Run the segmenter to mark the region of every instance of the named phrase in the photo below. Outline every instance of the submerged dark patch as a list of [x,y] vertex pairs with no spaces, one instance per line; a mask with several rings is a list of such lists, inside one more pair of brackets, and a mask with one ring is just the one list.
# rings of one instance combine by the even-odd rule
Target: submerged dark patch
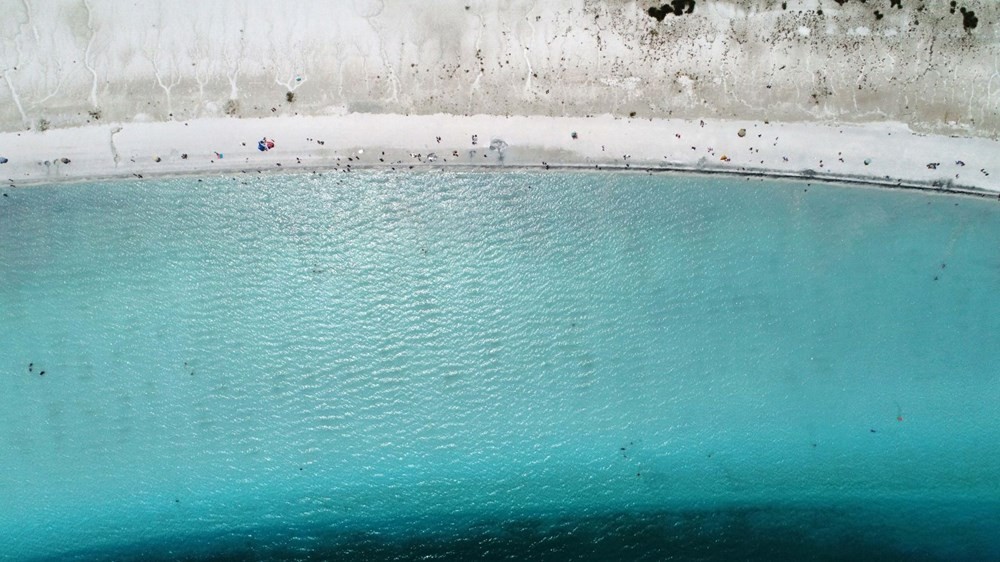
[[343,530],[334,525],[318,528],[271,528],[209,536],[174,537],[163,542],[138,544],[110,549],[79,551],[67,555],[71,558],[130,560],[361,560],[369,562],[411,560],[524,560],[528,561],[595,560],[838,560],[861,559],[900,560],[934,560],[934,555],[917,552],[884,536],[885,529],[877,522],[860,520],[851,509],[805,509],[743,506],[715,509],[609,513],[577,516],[563,514],[531,515],[507,519],[478,518],[426,517],[405,522],[406,533],[383,528],[377,523],[366,529]]

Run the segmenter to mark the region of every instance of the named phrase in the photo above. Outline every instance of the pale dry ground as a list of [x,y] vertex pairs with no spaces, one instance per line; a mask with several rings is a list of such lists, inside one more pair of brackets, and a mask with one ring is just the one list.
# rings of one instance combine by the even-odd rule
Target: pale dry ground
[[[915,133],[901,124],[829,125],[721,120],[635,119],[610,117],[525,117],[365,114],[335,116],[197,119],[188,121],[115,124],[22,133],[0,133],[0,146],[8,146],[11,161],[0,169],[11,185],[42,184],[98,178],[161,176],[222,173],[236,177],[271,172],[354,171],[371,167],[397,171],[451,168],[498,169],[568,167],[593,170],[617,168],[638,171],[682,170],[837,180],[948,191],[1000,192],[1000,174],[995,168],[1000,142],[982,138],[955,138]],[[277,148],[267,152],[257,151],[257,140],[265,135],[276,140]]]
[[81,125],[89,121],[180,120],[231,114],[242,116],[343,113],[458,114],[581,116],[601,114],[648,117],[768,119],[772,121],[903,122],[917,131],[995,137],[1000,131],[1000,3],[990,0],[961,0],[956,7],[974,11],[978,26],[966,30],[963,15],[942,0],[786,0],[734,0],[697,0],[692,12],[655,19],[646,12],[655,2],[560,0],[445,0],[431,1],[373,0],[250,2],[241,1],[0,0],[0,130]]
[[[558,0],[428,1],[375,0],[251,2],[238,1],[0,0],[0,155],[10,159],[0,172],[13,185],[94,178],[191,173],[385,166],[609,166],[765,173],[854,180],[865,178],[887,184],[1000,191],[1000,170],[992,169],[1000,149],[1000,4],[991,0],[960,0],[953,11],[945,0],[696,0],[690,13],[649,15],[658,2]],[[259,154],[253,146],[263,134],[279,139],[277,151]],[[487,146],[494,139],[507,143],[503,161]]]

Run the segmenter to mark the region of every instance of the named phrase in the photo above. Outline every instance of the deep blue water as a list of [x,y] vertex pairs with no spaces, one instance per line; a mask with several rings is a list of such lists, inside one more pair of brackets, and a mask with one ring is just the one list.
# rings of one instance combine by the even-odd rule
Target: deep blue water
[[374,173],[194,179],[10,189],[0,201],[0,559],[420,559],[601,560],[858,559],[1000,560],[1000,205],[990,201],[865,189],[671,175],[556,173]]

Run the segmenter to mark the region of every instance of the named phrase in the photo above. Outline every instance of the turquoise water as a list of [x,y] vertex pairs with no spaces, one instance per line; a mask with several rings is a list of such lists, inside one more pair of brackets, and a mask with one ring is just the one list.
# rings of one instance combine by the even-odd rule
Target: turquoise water
[[864,189],[698,177],[595,174],[469,173],[373,174],[185,179],[6,190],[0,212],[0,559],[494,559],[531,560],[855,558],[1000,560],[1000,208],[996,202]]

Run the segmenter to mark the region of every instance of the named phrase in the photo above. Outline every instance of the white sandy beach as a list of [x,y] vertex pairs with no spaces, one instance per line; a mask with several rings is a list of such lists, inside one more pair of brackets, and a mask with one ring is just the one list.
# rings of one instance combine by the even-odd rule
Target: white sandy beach
[[[4,1],[0,77],[0,175],[11,186],[102,178],[379,167],[407,169],[471,166],[671,169],[790,176],[960,191],[999,192],[1000,52],[996,3],[966,2],[978,14],[975,27],[946,6],[901,6],[873,15],[873,5],[800,0],[782,3],[727,0],[700,2],[688,13],[652,18],[644,2],[457,2],[417,3],[371,0],[320,4],[301,2],[252,5],[236,2],[129,3],[112,0]],[[259,153],[255,144],[264,135],[277,141],[274,151]]]
[[[0,134],[0,140],[10,160],[2,170],[11,185],[23,185],[102,178],[332,169],[342,171],[379,167],[401,170],[452,167],[516,168],[527,167],[624,168],[642,170],[670,169],[847,180],[936,189],[1000,191],[1000,173],[992,173],[1000,147],[994,140],[917,134],[900,124],[830,126],[805,123],[760,123],[749,121],[640,120],[605,116],[591,118],[470,116],[437,115],[419,116],[353,114],[341,116],[250,119],[217,118],[177,122],[114,124],[35,132]],[[256,143],[263,135],[276,140],[276,149],[260,153]]]

